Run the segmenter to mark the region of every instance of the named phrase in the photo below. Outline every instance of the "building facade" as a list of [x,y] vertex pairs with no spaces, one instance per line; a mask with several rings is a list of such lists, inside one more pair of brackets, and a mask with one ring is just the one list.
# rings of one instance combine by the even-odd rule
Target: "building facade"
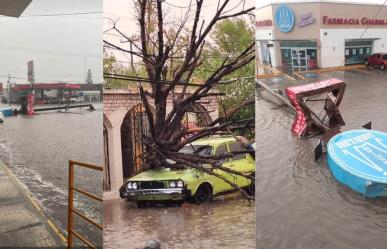
[[387,8],[376,5],[330,1],[319,1],[309,2],[295,1],[287,4],[271,4],[256,9],[256,35],[258,60],[274,67],[295,70],[307,70],[315,68],[322,68],[335,67],[353,64],[363,63],[365,58],[373,53],[387,52]]

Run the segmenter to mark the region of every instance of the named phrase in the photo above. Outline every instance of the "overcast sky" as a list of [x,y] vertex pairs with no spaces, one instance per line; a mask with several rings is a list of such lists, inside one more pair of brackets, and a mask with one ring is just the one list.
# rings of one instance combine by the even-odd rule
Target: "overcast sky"
[[[384,2],[384,0],[331,0],[333,1],[327,0],[321,0],[324,2],[340,2],[359,3],[363,3],[372,4],[370,3],[383,4]],[[256,0],[256,7],[261,7],[268,4],[273,3],[281,3],[296,2],[300,2],[300,0],[297,1],[293,0]],[[316,2],[316,0],[303,0],[303,2]]]
[[[33,0],[24,12],[21,17],[15,18],[0,16],[0,82],[6,83],[6,75],[10,74],[12,78],[11,82],[27,83],[27,79],[16,79],[27,77],[27,61],[34,60],[35,68],[35,82],[55,82],[62,81],[84,83],[86,70],[91,69],[94,83],[102,83],[102,21],[103,17],[102,10],[102,0]],[[86,12],[100,12],[89,14],[78,14]],[[46,16],[52,14],[65,14],[67,15]]]
[[[119,19],[116,26],[128,35],[132,35],[139,32],[133,4],[133,0],[104,0],[104,31],[111,27],[110,21],[107,19],[110,18],[115,20]],[[168,13],[169,18],[180,18],[186,13],[190,0],[165,0],[163,6]],[[211,19],[216,11],[218,0],[204,0],[201,15],[202,13],[202,19],[205,19],[207,24],[208,24],[210,17]],[[233,9],[231,13],[234,13],[242,9],[241,0],[232,0],[225,11]],[[118,45],[119,45],[122,39],[114,36],[105,34],[103,38]],[[130,60],[129,56],[122,53],[115,54],[120,60],[129,62]],[[246,0],[245,5],[245,9],[254,6],[254,0]],[[196,9],[194,4],[192,10]],[[124,45],[129,46],[125,43]]]

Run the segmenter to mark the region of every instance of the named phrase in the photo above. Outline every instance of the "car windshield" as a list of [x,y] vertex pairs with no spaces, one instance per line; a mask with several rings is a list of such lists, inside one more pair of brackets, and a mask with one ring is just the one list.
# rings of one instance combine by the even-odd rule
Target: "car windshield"
[[206,145],[186,145],[178,152],[186,154],[191,153],[193,153],[203,155],[211,155],[212,151],[212,146]]

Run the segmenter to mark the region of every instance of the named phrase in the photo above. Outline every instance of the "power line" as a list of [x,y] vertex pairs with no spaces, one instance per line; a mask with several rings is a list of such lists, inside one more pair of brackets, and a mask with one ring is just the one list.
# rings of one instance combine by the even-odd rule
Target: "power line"
[[[201,58],[208,59],[212,59],[217,58],[224,59],[229,58],[227,59],[232,59],[240,54],[234,55],[230,52],[229,54],[211,55],[205,55],[201,56]],[[123,51],[120,49],[114,47],[108,46],[110,45],[105,45],[104,48],[112,50],[116,50],[124,53],[128,53],[130,52]],[[185,56],[170,56],[167,58],[174,59],[185,59]],[[148,56],[153,56],[149,54],[148,54]]]
[[[116,74],[104,73],[104,78],[109,79],[116,79],[120,80],[133,81],[149,83],[163,84],[170,85],[175,84],[173,85],[190,86],[203,86],[204,82],[201,84],[190,83],[182,81],[176,83],[172,81],[164,80],[149,80],[151,79],[135,76]],[[230,84],[235,82],[239,80],[251,79],[255,79],[255,76],[247,76],[245,77],[241,77],[222,81],[218,81],[218,82],[214,84]]]
[[33,53],[49,55],[57,55],[75,57],[80,57],[84,58],[85,57],[92,57],[99,58],[103,55],[95,54],[86,54],[71,52],[67,52],[55,50],[47,50],[31,48],[20,47],[16,46],[4,45],[0,44],[0,50],[11,50],[23,52]]
[[[65,82],[72,83],[77,83],[82,84],[81,82],[85,81],[83,80],[61,80],[55,79],[57,80],[44,79],[46,80],[39,79],[35,79],[36,82],[39,81],[42,83],[55,82],[60,82],[67,83]],[[5,74],[1,74],[3,75],[0,75],[0,78],[6,78],[10,77],[11,79],[15,79],[28,80],[28,78],[27,77],[17,76],[13,76],[11,75],[9,76]],[[93,84],[102,84],[102,82],[97,82]]]
[[177,8],[183,9],[188,8],[193,6],[194,4],[189,5],[185,6],[180,6],[169,3],[166,1],[164,1],[164,3],[170,6]]

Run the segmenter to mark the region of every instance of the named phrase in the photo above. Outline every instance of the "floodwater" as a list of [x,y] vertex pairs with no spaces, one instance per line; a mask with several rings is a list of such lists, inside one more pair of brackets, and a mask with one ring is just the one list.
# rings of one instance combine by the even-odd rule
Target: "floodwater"
[[132,203],[122,200],[104,201],[104,248],[142,248],[146,242],[151,239],[156,239],[160,241],[162,245],[162,249],[194,249],[201,248],[206,249],[219,248],[248,249],[255,248],[255,223],[254,202],[248,203],[248,201],[240,198],[238,193],[225,198],[218,198],[209,204],[201,205],[185,204],[181,207],[150,207],[139,209]]
[[[48,214],[63,231],[67,231],[68,160],[77,160],[102,165],[103,160],[102,115],[102,103],[93,104],[96,110],[90,113],[87,108],[73,109],[69,112],[63,112],[53,111],[38,113],[30,117],[22,115],[5,118],[5,122],[0,125],[0,159],[6,163],[11,170],[33,195]],[[102,174],[91,170],[75,170],[76,186],[101,196],[102,192]],[[102,205],[78,195],[75,195],[75,206],[90,218],[102,223],[103,211]],[[98,244],[102,246],[102,233],[93,227],[81,221],[76,216],[76,230]]]
[[[257,248],[273,249],[290,248],[342,249],[387,248],[387,198],[371,199],[366,199],[336,181],[329,171],[325,158],[315,162],[313,149],[319,139],[300,140],[289,131],[294,117],[289,108],[273,103],[278,102],[262,90],[258,90],[256,107],[257,151],[256,192],[256,242]],[[341,130],[357,129],[369,121],[372,121],[373,128],[387,133],[387,73],[376,70],[357,69],[345,72],[336,72],[335,77],[343,80],[348,84],[340,110],[346,124]],[[286,85],[305,83],[327,78],[333,73],[326,73],[303,81],[292,81],[281,79],[274,79],[271,88],[282,88]]]

